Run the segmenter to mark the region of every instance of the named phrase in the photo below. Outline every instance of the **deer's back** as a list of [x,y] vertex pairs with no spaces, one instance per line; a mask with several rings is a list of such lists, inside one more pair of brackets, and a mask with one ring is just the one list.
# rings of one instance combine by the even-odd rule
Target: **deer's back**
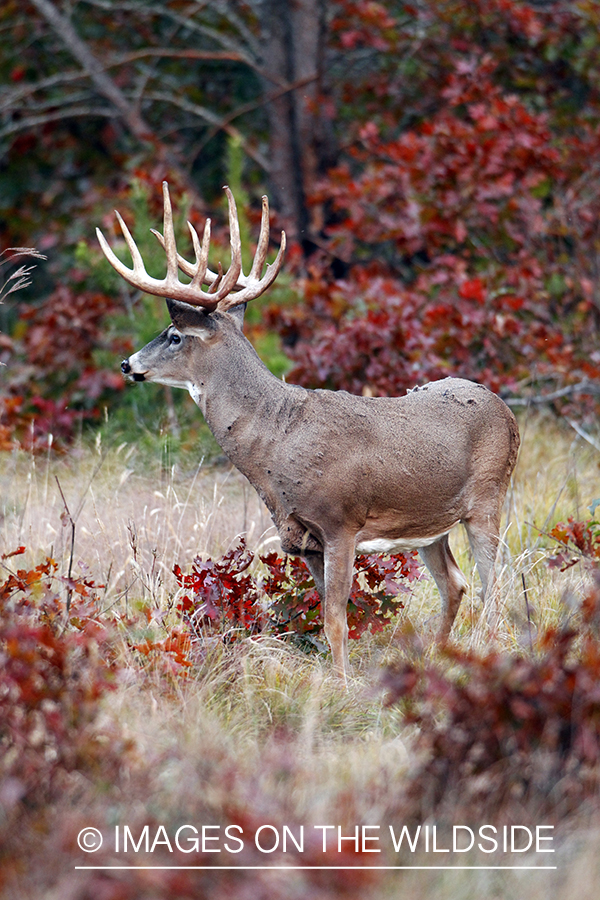
[[[397,453],[408,462],[413,456],[422,465],[425,458],[434,457],[441,450],[458,465],[468,457],[493,454],[506,466],[507,456],[516,459],[518,433],[514,416],[502,400],[482,385],[456,378],[448,378],[417,387],[401,398],[365,398],[342,392],[318,391],[310,392],[302,417],[306,425],[306,441],[327,445],[330,453],[341,459],[345,456]],[[298,427],[295,432],[299,437],[304,430]],[[339,439],[331,445],[332,434]]]

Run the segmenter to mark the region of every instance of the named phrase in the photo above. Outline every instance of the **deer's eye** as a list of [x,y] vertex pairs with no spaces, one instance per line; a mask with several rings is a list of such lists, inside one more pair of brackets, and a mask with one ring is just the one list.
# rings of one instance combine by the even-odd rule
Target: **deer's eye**
[[176,333],[172,333],[170,337],[170,344],[180,344],[181,342],[181,336]]

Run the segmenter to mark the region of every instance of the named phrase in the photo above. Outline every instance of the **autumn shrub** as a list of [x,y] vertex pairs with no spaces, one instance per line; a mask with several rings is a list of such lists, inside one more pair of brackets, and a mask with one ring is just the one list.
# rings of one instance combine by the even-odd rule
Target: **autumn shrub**
[[595,517],[596,510],[600,505],[600,501],[596,500],[589,506],[591,517],[585,521],[577,520],[573,517],[569,517],[567,523],[560,522],[550,531],[550,536],[562,545],[559,550],[555,552],[548,562],[551,567],[556,567],[563,571],[581,562],[586,570],[600,570],[600,524]]
[[488,820],[520,813],[561,819],[596,805],[600,788],[600,579],[597,574],[576,609],[567,606],[562,624],[539,633],[533,653],[465,650],[454,646],[445,647],[437,662],[418,660],[408,644],[409,660],[387,670],[383,678],[390,705],[400,703],[406,723],[416,726],[415,761],[406,786],[406,802],[414,818],[423,821],[430,815],[445,816],[460,808],[461,815]]
[[[50,889],[78,898],[101,897],[135,900],[148,896],[206,898],[224,894],[234,898],[288,898],[289,881],[274,878],[265,869],[265,847],[274,830],[299,834],[304,825],[295,810],[267,789],[262,795],[256,772],[237,754],[253,755],[257,748],[246,746],[239,733],[233,742],[224,722],[218,731],[205,696],[199,704],[201,725],[193,741],[192,694],[184,704],[181,690],[174,699],[169,689],[175,669],[167,662],[174,652],[171,638],[144,652],[142,642],[133,638],[147,616],[123,618],[126,642],[115,644],[115,630],[100,610],[100,586],[87,579],[62,579],[52,558],[30,569],[14,567],[14,559],[25,551],[23,547],[0,558],[5,577],[0,584],[0,894],[7,898],[33,898]],[[294,897],[360,897],[379,878],[359,865],[363,857],[350,851],[339,854],[333,843],[324,854],[318,834],[309,828],[300,871],[294,878]],[[295,776],[295,746],[276,734],[260,760],[260,777],[280,779],[285,766]],[[200,829],[235,829],[216,858],[214,841],[205,849],[201,838],[194,850],[192,822]],[[83,853],[77,835],[92,828],[103,835],[105,845],[92,856]],[[217,563],[224,582],[235,577],[236,561],[243,565],[243,551]],[[131,740],[123,737],[143,717],[165,721],[146,724],[132,753]],[[168,664],[154,667],[152,678],[142,665],[149,655],[164,657]],[[173,713],[183,740],[165,741]],[[115,822],[122,832],[116,872],[114,846]],[[101,703],[117,686],[118,710]],[[322,867],[350,865],[349,872],[325,871]],[[118,678],[121,661],[129,670],[127,680]],[[125,824],[132,835],[128,849],[123,845]],[[280,850],[274,861],[290,862]],[[173,837],[183,824],[178,846]],[[90,867],[74,876],[74,867]],[[160,712],[149,713],[151,702]]]
[[[370,395],[402,394],[409,386],[450,374],[476,379],[503,393],[538,396],[567,388],[554,406],[578,416],[594,413],[600,388],[599,323],[596,264],[600,200],[597,173],[600,144],[599,22],[597,5],[589,0],[568,4],[502,0],[441,0],[427,4],[333,0],[323,29],[317,99],[304,104],[297,131],[298,198],[306,228],[288,252],[288,271],[302,275],[295,298],[269,293],[276,308],[264,320],[250,305],[248,333],[281,375],[287,365],[276,339],[281,338],[294,366],[289,378],[309,387],[342,388]],[[3,311],[0,360],[6,363],[8,388],[0,398],[0,447],[43,440],[47,431],[67,441],[85,421],[97,427],[105,405],[114,410],[124,431],[132,420],[152,431],[158,416],[174,434],[186,397],[157,392],[122,393],[118,376],[119,349],[132,335],[134,347],[151,319],[151,305],[118,286],[99,257],[92,226],[112,227],[112,207],[122,208],[153,274],[165,271],[147,230],[160,220],[159,182],[166,176],[179,197],[178,216],[188,203],[182,196],[192,179],[212,202],[214,186],[227,179],[238,194],[258,192],[269,168],[255,150],[267,142],[278,160],[284,145],[246,105],[258,85],[255,69],[238,60],[232,76],[224,59],[217,63],[222,77],[203,79],[209,94],[194,106],[203,123],[209,109],[229,132],[231,110],[247,111],[235,128],[240,161],[234,176],[223,152],[222,128],[199,140],[184,111],[191,60],[169,58],[169,73],[178,101],[148,95],[146,111],[174,152],[165,156],[133,150],[110,119],[70,119],[67,84],[49,98],[46,67],[58,59],[43,25],[35,52],[9,10],[5,15],[7,142],[3,219],[7,239],[40,238],[43,249],[64,248],[50,262],[41,294],[29,297],[30,310]],[[94,52],[130,48],[128,36],[95,8],[80,23]],[[260,34],[260,19],[247,7],[226,26],[227,41]],[[126,52],[120,56],[117,82],[130,85],[143,76]],[[151,10],[157,30],[153,52],[167,45],[169,13]],[[183,177],[176,160],[189,139],[193,172]],[[60,372],[47,365],[46,348],[59,347]],[[47,103],[48,123],[38,124],[37,103]],[[71,306],[80,325],[65,325],[64,310]],[[92,324],[96,350],[89,354],[89,334],[81,325]],[[205,212],[192,203],[191,218],[198,225]],[[195,19],[213,22],[210,3]]]
[[118,310],[118,304],[106,294],[81,287],[60,285],[40,307],[24,306],[21,311],[20,322],[7,349],[4,389],[0,409],[0,428],[4,429],[6,442],[11,434],[13,444],[33,449],[47,445],[47,434],[52,434],[57,445],[68,443],[84,422],[98,422],[105,406],[114,393],[123,390],[124,382],[117,368],[106,368],[99,358],[107,349],[117,359],[127,345],[122,340],[105,332],[106,318]]
[[57,564],[50,558],[31,569],[12,569],[12,560],[26,549],[22,548],[3,556],[0,562],[6,576],[0,587],[0,806],[2,810],[0,832],[7,832],[25,811],[42,815],[44,810],[68,789],[70,773],[79,772],[98,779],[113,779],[126,744],[118,734],[103,733],[98,724],[99,702],[116,685],[115,633],[98,615],[98,587],[90,580],[61,578],[57,574]]
[[[195,558],[189,574],[184,574],[178,565],[173,571],[181,588],[177,608],[193,635],[205,630],[224,633],[234,640],[236,632],[248,635],[260,633],[293,634],[306,643],[315,643],[323,629],[321,602],[306,564],[300,558],[282,557],[273,552],[258,557],[262,568],[255,573],[248,571],[255,559],[242,538],[238,545],[218,560]],[[348,611],[349,637],[357,640],[368,628],[373,632],[380,631],[404,607],[399,595],[409,590],[408,583],[419,577],[420,570],[415,554],[397,554],[384,559],[376,555],[357,557]]]
[[500,57],[465,44],[448,64],[439,87],[438,103],[405,128],[393,118],[364,117],[344,160],[327,172],[313,198],[332,209],[327,248],[343,265],[338,276],[329,256],[316,255],[306,282],[305,307],[287,310],[271,319],[295,363],[289,378],[309,387],[324,386],[375,395],[399,395],[416,383],[452,374],[483,382],[500,393],[544,392],[548,384],[569,385],[600,381],[600,358],[597,348],[597,304],[585,255],[594,244],[599,198],[586,179],[588,162],[600,149],[600,114],[581,122],[571,134],[558,133],[557,114],[508,85]]

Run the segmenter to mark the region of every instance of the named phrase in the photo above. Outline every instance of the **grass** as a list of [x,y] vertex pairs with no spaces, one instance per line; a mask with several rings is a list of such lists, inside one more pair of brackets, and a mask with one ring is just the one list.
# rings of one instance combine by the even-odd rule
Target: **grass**
[[[394,627],[351,643],[352,680],[346,692],[333,680],[327,656],[306,655],[287,642],[266,636],[227,647],[207,641],[188,679],[166,679],[159,671],[136,666],[123,633],[120,684],[105,703],[99,725],[109,735],[117,731],[133,742],[114,785],[72,774],[63,796],[36,822],[37,840],[30,843],[29,874],[19,870],[3,890],[6,898],[220,896],[294,898],[432,896],[467,898],[587,898],[598,881],[598,835],[588,821],[562,823],[551,860],[558,872],[437,871],[431,855],[419,858],[428,870],[385,873],[257,873],[225,881],[214,872],[177,885],[162,873],[87,874],[73,870],[90,859],[76,849],[75,838],[80,827],[94,825],[107,833],[121,822],[138,834],[145,823],[164,823],[169,830],[187,821],[199,825],[239,822],[248,834],[263,824],[311,829],[314,824],[373,825],[403,822],[398,789],[413,764],[412,733],[396,707],[386,708],[378,684],[381,666],[402,656]],[[73,571],[101,583],[103,608],[126,613],[144,602],[150,606],[156,630],[173,602],[176,584],[172,571],[175,562],[185,568],[196,554],[221,555],[244,533],[251,549],[278,548],[270,516],[244,478],[228,467],[183,469],[176,459],[150,465],[133,444],[105,449],[99,443],[92,448],[81,446],[64,456],[0,455],[0,555],[26,545],[18,567],[31,568],[49,554],[66,574],[71,559],[71,528],[62,497],[75,524]],[[464,647],[493,645],[506,652],[529,646],[536,630],[559,620],[564,592],[578,593],[585,575],[576,566],[562,574],[544,565],[553,543],[545,534],[558,520],[586,516],[586,508],[598,495],[598,453],[553,418],[540,416],[521,422],[523,446],[507,502],[508,521],[498,565],[499,599],[495,629],[480,622],[479,586],[465,538],[459,529],[452,540],[457,558],[471,585],[455,626],[455,640]],[[436,656],[433,633],[440,597],[428,576],[418,582],[396,629],[409,625],[425,639],[423,653]],[[245,851],[231,863],[268,864],[273,857]],[[383,854],[365,858],[368,864],[395,864],[387,843]],[[305,859],[322,860],[314,834]],[[534,859],[523,853],[520,865]]]

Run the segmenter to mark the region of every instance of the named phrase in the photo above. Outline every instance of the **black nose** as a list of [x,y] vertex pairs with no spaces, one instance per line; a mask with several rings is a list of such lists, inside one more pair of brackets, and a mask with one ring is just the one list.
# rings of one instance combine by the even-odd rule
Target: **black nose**
[[123,374],[126,375],[131,373],[131,367],[128,359],[126,359],[122,361],[121,365],[121,369]]

